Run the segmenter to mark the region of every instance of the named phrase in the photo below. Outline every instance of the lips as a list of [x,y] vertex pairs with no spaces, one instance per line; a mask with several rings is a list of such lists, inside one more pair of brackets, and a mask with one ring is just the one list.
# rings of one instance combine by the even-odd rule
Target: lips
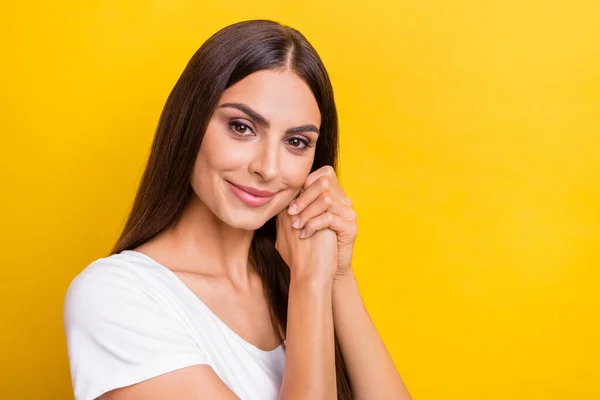
[[273,199],[275,194],[274,192],[266,191],[244,186],[234,184],[228,181],[226,181],[233,193],[243,202],[248,205],[253,207],[257,207],[262,206],[268,203]]

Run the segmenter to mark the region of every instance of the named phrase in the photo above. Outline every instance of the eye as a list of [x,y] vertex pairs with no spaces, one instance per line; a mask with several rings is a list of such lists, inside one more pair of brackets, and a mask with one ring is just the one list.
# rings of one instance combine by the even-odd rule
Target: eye
[[293,137],[289,139],[288,138],[288,143],[293,147],[297,149],[304,150],[306,150],[309,146],[310,148],[310,144],[307,140],[300,137]]
[[246,124],[242,122],[238,121],[233,121],[229,123],[230,128],[234,131],[234,133],[240,136],[247,136],[251,133],[252,129]]

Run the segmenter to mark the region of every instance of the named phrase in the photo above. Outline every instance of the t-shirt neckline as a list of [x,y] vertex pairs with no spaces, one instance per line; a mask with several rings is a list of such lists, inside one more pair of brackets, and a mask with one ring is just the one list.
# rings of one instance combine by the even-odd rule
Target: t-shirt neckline
[[146,254],[135,250],[124,250],[120,253],[127,253],[141,257],[163,270],[168,275],[190,296],[192,296],[199,305],[216,320],[218,324],[225,328],[233,337],[253,352],[264,357],[273,357],[283,346],[281,344],[277,347],[271,350],[263,350],[250,343],[244,339],[231,328],[214,313],[172,270],[171,270]]

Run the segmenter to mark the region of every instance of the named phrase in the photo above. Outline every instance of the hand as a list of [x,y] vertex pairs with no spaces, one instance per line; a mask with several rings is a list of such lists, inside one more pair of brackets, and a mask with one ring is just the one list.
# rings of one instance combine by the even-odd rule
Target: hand
[[318,231],[328,228],[336,232],[337,236],[338,262],[336,277],[345,276],[351,269],[351,265],[355,240],[357,235],[357,216],[351,201],[346,196],[338,181],[333,167],[326,165],[311,173],[307,178],[298,198],[293,201],[288,209],[288,213],[295,216],[293,227],[305,231],[305,236],[299,236],[309,238]]
[[291,280],[300,279],[307,279],[325,284],[332,282],[335,275],[338,263],[337,258],[338,251],[337,244],[336,233],[329,229],[324,229],[307,239],[300,239],[300,232],[292,227],[292,218],[287,212],[286,208],[277,215],[276,222],[276,238],[275,247],[290,268]]

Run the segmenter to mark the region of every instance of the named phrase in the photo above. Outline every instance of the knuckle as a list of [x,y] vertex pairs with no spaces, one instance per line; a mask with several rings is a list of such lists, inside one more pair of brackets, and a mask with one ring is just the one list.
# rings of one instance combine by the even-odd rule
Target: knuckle
[[354,209],[350,209],[350,216],[352,220],[356,220],[357,218],[357,214],[355,210]]
[[323,176],[319,178],[319,183],[321,188],[325,190],[329,188],[330,185],[329,180],[327,176]]
[[315,220],[311,219],[304,225],[304,229],[308,232],[309,232],[313,229],[314,225],[314,221]]
[[[319,230],[323,222],[322,221],[320,218],[314,218],[310,220],[310,225],[309,229],[312,231],[314,231]],[[308,226],[308,223],[307,224]]]
[[322,195],[322,200],[325,205],[329,207],[330,206],[333,204],[333,198],[330,193],[326,193]]

